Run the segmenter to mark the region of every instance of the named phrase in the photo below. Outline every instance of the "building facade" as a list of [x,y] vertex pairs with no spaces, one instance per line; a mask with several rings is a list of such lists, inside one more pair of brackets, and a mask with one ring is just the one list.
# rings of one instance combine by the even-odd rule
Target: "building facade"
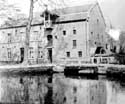
[[[44,20],[37,24],[32,24],[30,35],[29,56],[29,63],[33,64],[34,63],[48,63],[57,62],[55,63],[62,62],[73,62],[80,61],[84,63],[85,62],[90,62],[91,58],[92,55],[95,54],[95,50],[99,47],[106,48],[106,38],[105,29],[106,27],[104,19],[100,8],[98,3],[93,3],[95,4],[89,4],[81,6],[64,8],[62,9],[54,10],[52,11],[46,10],[42,13],[41,17]],[[16,25],[18,26],[4,27],[0,28],[0,33],[1,37],[0,44],[0,61],[3,62],[22,62],[24,57],[24,45],[26,33],[26,26],[24,25]],[[100,49],[98,53],[102,53]]]

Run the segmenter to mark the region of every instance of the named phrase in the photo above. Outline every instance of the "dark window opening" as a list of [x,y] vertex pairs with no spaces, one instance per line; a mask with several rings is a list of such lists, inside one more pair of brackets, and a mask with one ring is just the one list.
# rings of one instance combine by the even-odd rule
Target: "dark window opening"
[[82,57],[82,51],[79,51],[78,54],[79,57]]
[[108,49],[108,44],[106,44],[106,49]]
[[93,32],[91,32],[91,35],[93,39]]
[[23,34],[25,32],[20,32],[20,34]]
[[24,48],[20,48],[20,50],[21,58],[20,63],[22,63],[24,59]]
[[66,35],[66,31],[64,29],[63,34],[64,35]]
[[74,99],[74,103],[78,102],[77,101],[77,97],[75,95]]
[[17,29],[15,31],[17,34]]
[[12,34],[8,33],[8,37],[9,36]]
[[113,52],[116,52],[116,46],[114,46]]
[[97,24],[99,21],[99,19],[97,19]]
[[52,35],[48,35],[47,38],[48,41],[51,41],[52,39]]
[[73,40],[73,48],[76,48],[77,45],[76,40]]
[[6,49],[8,50],[8,58],[11,58],[11,49],[10,48]]
[[43,58],[43,50],[41,49],[39,49],[38,53],[38,57],[41,58]]
[[40,29],[41,31],[41,27],[40,25]]
[[8,33],[8,43],[11,43],[11,35],[12,34]]
[[76,30],[74,28],[73,33],[74,34],[76,34]]
[[106,52],[103,47],[97,47],[96,51],[95,49],[95,54],[102,54],[106,53]]
[[97,59],[94,58],[94,63],[97,63]]
[[67,52],[67,57],[70,57],[70,52]]
[[99,39],[99,34],[97,34],[97,38]]
[[74,86],[73,88],[73,92],[76,93],[77,91],[77,87]]
[[29,53],[29,57],[32,58],[33,58],[33,52],[34,54],[33,49],[33,47],[30,47],[29,50],[30,50]]
[[51,64],[52,62],[52,49],[48,49],[48,58],[50,62]]
[[8,52],[8,58],[11,58],[11,52]]
[[66,97],[64,97],[63,101],[65,104],[66,100]]
[[47,46],[52,46],[53,42],[53,38],[52,35],[48,35],[47,38],[48,42]]
[[54,37],[57,39],[57,36]]
[[45,15],[45,20],[49,20],[49,13],[46,12]]

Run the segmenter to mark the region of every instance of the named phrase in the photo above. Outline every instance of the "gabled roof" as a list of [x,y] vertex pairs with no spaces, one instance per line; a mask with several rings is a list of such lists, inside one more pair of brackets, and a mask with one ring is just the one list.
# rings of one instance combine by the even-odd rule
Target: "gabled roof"
[[68,7],[55,10],[51,11],[54,13],[54,12],[59,15],[59,19],[57,20],[62,21],[68,21],[75,20],[86,19],[88,16],[88,12],[92,9],[90,8],[94,7],[95,3],[91,3],[93,4],[87,4],[79,6]]
[[[87,4],[79,6],[68,7],[54,10],[50,11],[52,14],[55,14],[59,16],[60,17],[56,20],[59,21],[69,21],[82,19],[86,19],[88,16],[88,12],[92,9],[90,8],[94,7],[95,3],[91,3],[93,4]],[[6,28],[17,27],[15,26],[19,27],[22,26],[26,26],[27,20],[27,19],[24,20],[16,22],[16,24],[10,23],[10,25],[8,25],[4,26],[6,25],[2,26],[2,28],[1,29],[5,27]],[[32,24],[32,25],[36,24],[35,25],[42,23],[43,23],[42,17],[40,18],[38,17],[37,19],[37,17],[33,19]]]
[[91,8],[93,5],[96,5],[92,3],[93,4],[87,4],[79,6],[68,7],[55,10],[54,11],[60,15],[63,15],[75,13],[83,13],[81,12],[85,13],[83,12],[88,12]]

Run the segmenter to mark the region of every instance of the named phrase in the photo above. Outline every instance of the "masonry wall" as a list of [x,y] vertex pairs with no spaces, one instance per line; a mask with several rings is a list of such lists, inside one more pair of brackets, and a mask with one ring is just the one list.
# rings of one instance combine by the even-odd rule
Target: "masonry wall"
[[[62,62],[67,61],[65,62],[77,61],[81,60],[84,64],[84,62],[89,62],[90,60],[90,56],[92,55],[91,50],[91,49],[101,45],[101,46],[105,46],[105,24],[99,7],[97,3],[89,12],[81,13],[81,15],[76,14],[74,13],[69,15],[65,15],[62,24],[60,21],[52,27],[52,29],[51,33],[45,33],[45,30],[44,25],[35,25],[31,27],[30,41],[29,50],[29,57],[28,55],[31,64],[34,63],[45,63],[49,62],[48,58],[48,54],[47,45],[48,44],[47,39],[47,34],[52,36],[53,44],[52,48],[52,52],[53,62]],[[24,48],[24,45],[26,33],[26,27],[20,26],[19,27],[15,27],[3,29],[0,29],[0,51],[1,49],[0,56],[0,61],[20,61],[21,59],[21,48]],[[59,19],[64,17],[60,15]],[[69,20],[64,20],[67,18]],[[89,18],[86,17],[89,16]],[[76,18],[71,18],[74,17]]]
[[[86,27],[87,29],[86,25],[87,27],[86,23],[88,22],[84,21],[80,21],[82,22],[76,22],[61,24],[56,25],[53,31],[53,36],[54,48],[53,52],[54,50],[53,56],[55,57],[53,57],[55,61],[59,61],[64,59],[68,60],[83,59],[85,58],[87,54],[86,45],[86,38],[87,32]],[[76,46],[73,45],[73,41],[75,40],[76,42]],[[80,57],[78,53],[80,51],[82,54]],[[71,53],[70,54],[70,56],[67,56],[67,52]],[[65,34],[64,32],[65,30]]]
[[[106,41],[105,43],[106,37],[105,28],[106,30],[106,28],[103,16],[101,11],[97,3],[96,5],[94,5],[93,9],[90,11],[89,16],[89,42],[90,46],[89,50],[90,48],[90,52],[92,48],[100,46],[104,46],[105,48]],[[92,54],[93,53],[90,53],[90,57]]]
[[[21,50],[19,49],[24,48],[25,37],[26,33],[26,27],[17,27],[15,28],[11,28],[1,29],[0,32],[1,37],[0,42],[0,61],[3,62],[12,62],[12,61],[14,62],[21,61]],[[29,57],[28,55],[30,63],[47,62],[46,57],[47,57],[46,52],[46,50],[44,48],[46,44],[47,44],[46,39],[44,35],[44,30],[43,26],[40,25],[36,26],[32,26],[31,31],[30,38],[29,53]]]

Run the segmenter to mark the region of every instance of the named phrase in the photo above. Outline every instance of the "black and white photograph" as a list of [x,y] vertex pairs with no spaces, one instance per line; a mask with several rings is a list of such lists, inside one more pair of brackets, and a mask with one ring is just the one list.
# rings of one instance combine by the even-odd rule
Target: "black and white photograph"
[[125,104],[125,35],[125,0],[0,0],[0,104]]

